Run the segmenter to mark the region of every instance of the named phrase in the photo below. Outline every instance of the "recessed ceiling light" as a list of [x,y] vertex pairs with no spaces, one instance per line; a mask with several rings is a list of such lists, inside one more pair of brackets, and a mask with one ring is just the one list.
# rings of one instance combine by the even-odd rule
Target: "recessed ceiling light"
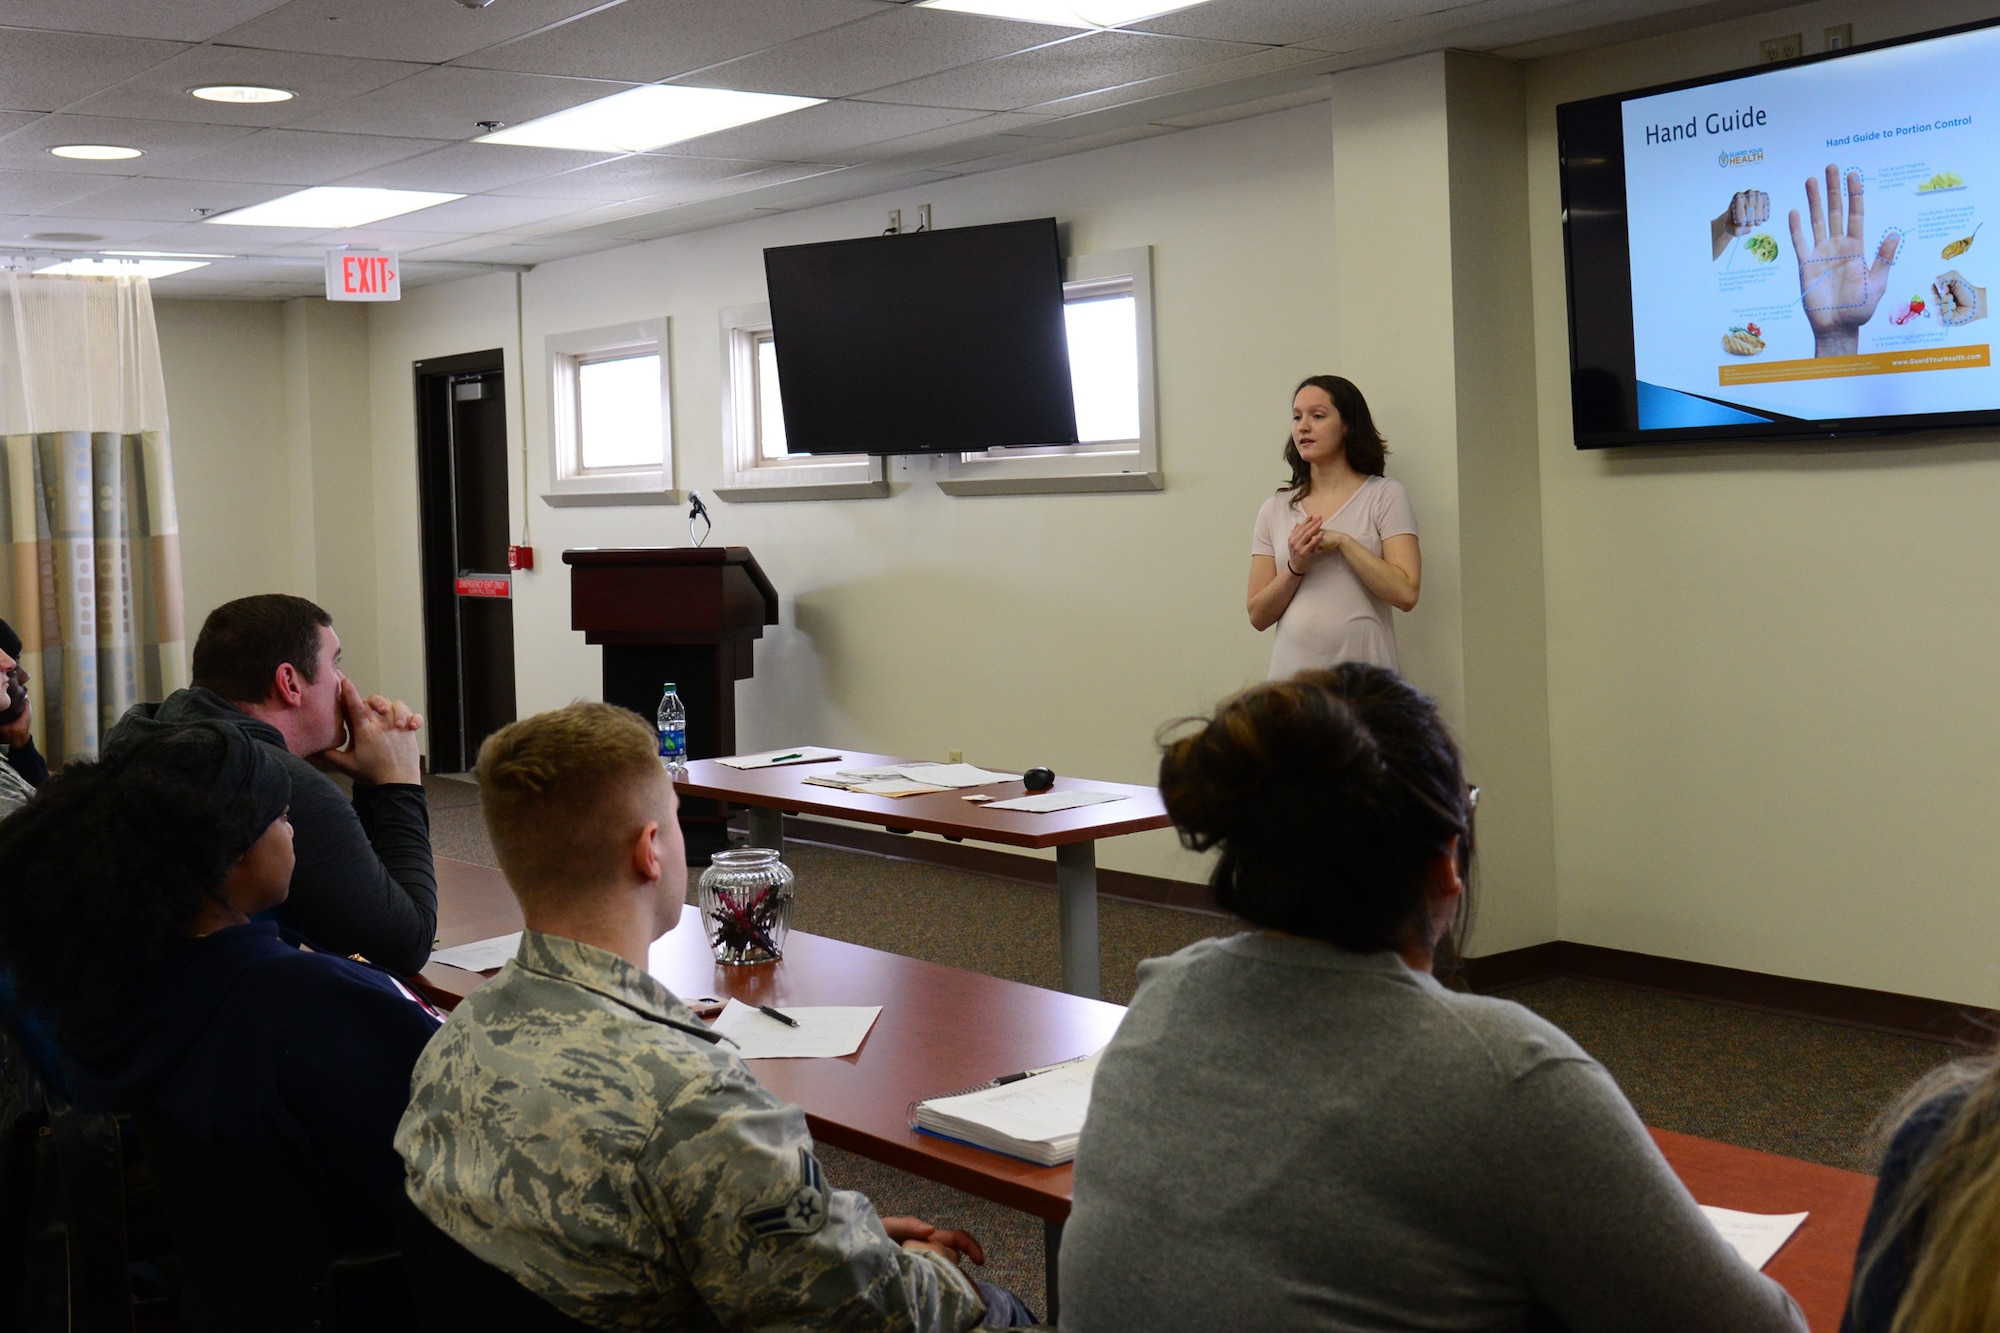
[[1000,18],[1085,28],[1111,27],[1134,22],[1191,7],[1206,0],[920,0],[920,7],[936,8]]
[[119,160],[135,158],[143,155],[142,150],[123,146],[82,144],[54,146],[47,151],[58,157],[81,160]]
[[825,99],[673,85],[648,85],[482,135],[475,142],[607,152],[641,152],[816,105]]
[[61,231],[31,233],[27,239],[48,242],[73,243],[91,243],[106,239],[101,234]]
[[324,186],[311,188],[203,220],[209,224],[304,228],[325,230],[355,227],[466,197],[462,194],[375,188]]
[[116,276],[125,275],[145,277],[149,279],[163,277],[207,266],[206,261],[194,261],[78,258],[40,268],[35,271],[44,274],[95,276]]
[[221,103],[242,104],[256,104],[275,103],[290,100],[295,96],[293,92],[279,88],[251,85],[212,85],[190,89],[190,95],[198,99]]

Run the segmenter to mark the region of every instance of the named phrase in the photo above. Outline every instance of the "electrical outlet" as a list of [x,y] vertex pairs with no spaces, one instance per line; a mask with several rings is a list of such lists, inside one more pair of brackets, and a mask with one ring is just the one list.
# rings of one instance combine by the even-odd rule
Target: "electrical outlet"
[[1760,43],[1761,58],[1764,63],[1776,63],[1800,58],[1804,54],[1802,34],[1795,34],[1767,39]]
[[1823,49],[1827,52],[1850,49],[1854,44],[1852,23],[1827,26],[1823,31]]

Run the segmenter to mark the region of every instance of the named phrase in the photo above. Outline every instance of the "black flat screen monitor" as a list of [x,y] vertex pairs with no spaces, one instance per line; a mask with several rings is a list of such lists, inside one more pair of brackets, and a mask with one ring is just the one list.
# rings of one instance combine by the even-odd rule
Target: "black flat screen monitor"
[[977,451],[995,447],[1076,443],[1077,433],[1063,308],[1062,267],[1055,219],[1043,219],[766,249],[765,262],[786,435],[791,452],[894,454]]
[[2000,374],[1989,353],[2000,300],[2000,238],[1980,231],[2000,204],[2000,79],[2000,28],[1986,23],[1735,74],[1562,105],[1558,108],[1576,445],[1587,448],[1704,440],[1757,442],[2000,425]]

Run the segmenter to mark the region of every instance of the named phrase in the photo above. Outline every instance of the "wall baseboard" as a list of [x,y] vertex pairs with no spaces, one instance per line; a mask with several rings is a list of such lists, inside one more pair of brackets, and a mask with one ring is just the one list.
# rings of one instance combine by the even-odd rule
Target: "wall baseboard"
[[[1472,990],[1490,994],[1549,979],[1572,978],[1621,985],[1697,1000],[1963,1046],[1990,1049],[2000,1031],[2000,1011],[1920,997],[1786,977],[1564,941],[1555,941],[1464,959],[1462,975]],[[979,873],[1049,888],[1056,886],[1055,862],[995,848],[894,834],[883,830],[800,817],[786,820],[787,839]],[[1225,917],[1208,885],[1101,868],[1098,873],[1101,896]]]
[[1697,1000],[1963,1046],[1991,1049],[2000,1030],[2000,1012],[1946,1001],[1762,973],[1559,940],[1465,960],[1464,975],[1472,989],[1489,994],[1538,981],[1566,977],[1616,984]]

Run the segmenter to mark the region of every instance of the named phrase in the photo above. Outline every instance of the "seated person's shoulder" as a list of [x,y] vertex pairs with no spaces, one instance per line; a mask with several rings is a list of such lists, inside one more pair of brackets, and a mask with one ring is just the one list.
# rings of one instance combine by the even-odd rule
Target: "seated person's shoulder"
[[1546,1066],[1571,1063],[1591,1064],[1595,1062],[1567,1033],[1526,1007],[1504,998],[1451,991],[1438,987],[1432,991],[1447,1031],[1485,1060],[1499,1077],[1511,1082]]

